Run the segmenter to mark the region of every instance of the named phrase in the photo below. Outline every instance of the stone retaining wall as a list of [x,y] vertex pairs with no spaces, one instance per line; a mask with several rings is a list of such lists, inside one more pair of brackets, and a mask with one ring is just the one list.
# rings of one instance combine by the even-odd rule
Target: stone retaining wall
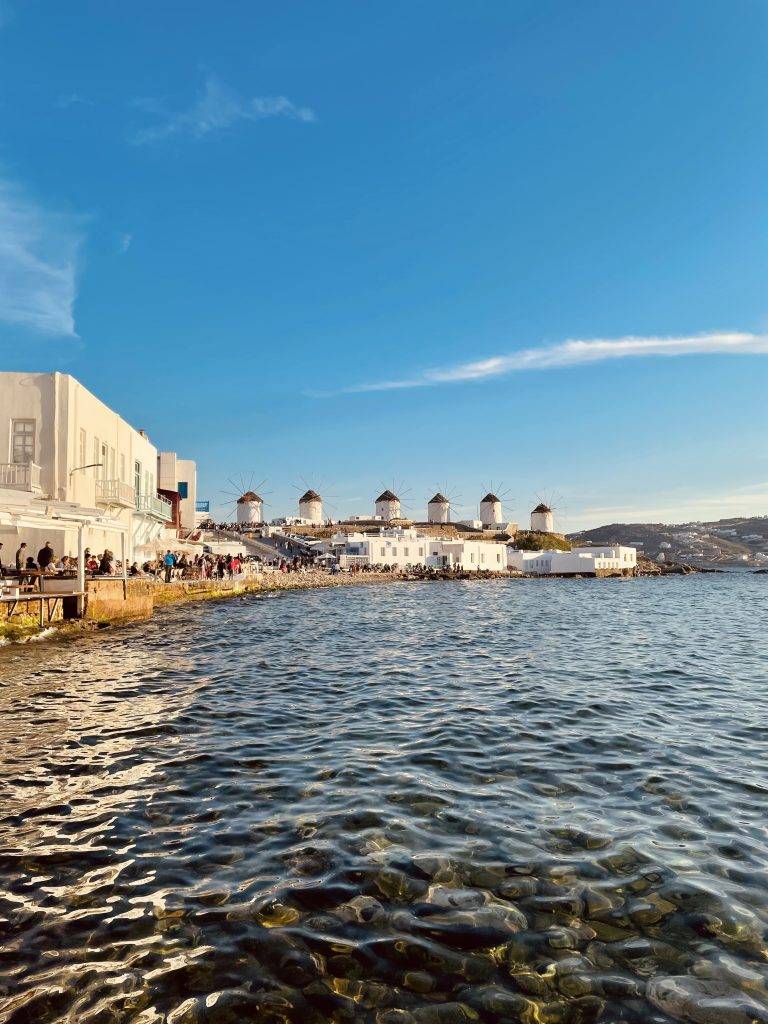
[[88,620],[117,622],[145,619],[151,617],[154,606],[154,594],[155,584],[153,580],[139,579],[130,579],[125,582],[121,579],[106,578],[86,580],[85,618]]
[[124,584],[122,579],[96,579],[87,581],[85,618],[94,621],[126,621],[149,618],[156,607],[188,601],[222,599],[239,594],[353,585],[394,580],[400,577],[392,573],[369,573],[352,576],[342,575],[333,576],[324,572],[305,572],[301,573],[265,573],[243,580],[175,580],[168,584],[153,579],[131,578]]

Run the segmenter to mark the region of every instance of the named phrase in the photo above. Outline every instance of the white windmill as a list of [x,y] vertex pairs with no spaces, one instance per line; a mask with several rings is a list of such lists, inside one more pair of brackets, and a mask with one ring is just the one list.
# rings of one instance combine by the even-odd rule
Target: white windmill
[[446,484],[438,486],[437,491],[427,503],[427,522],[436,525],[448,524],[456,517],[456,513],[460,511],[462,507],[457,503],[457,499],[447,496],[454,492]]
[[427,521],[431,524],[447,524],[450,520],[450,500],[439,490],[429,501],[427,505]]
[[292,485],[295,490],[300,492],[298,499],[298,517],[310,525],[323,525],[326,508],[335,509],[336,507],[329,498],[325,480],[316,480],[311,483],[303,477],[299,477],[300,483]]
[[549,494],[536,494],[536,503],[530,514],[530,532],[554,534],[564,533],[561,520],[565,513],[561,497],[554,493]]
[[390,522],[394,520],[399,520],[403,518],[403,509],[410,510],[412,505],[398,495],[408,495],[411,489],[405,488],[402,481],[397,482],[393,480],[391,486],[385,488],[375,500],[375,516],[386,522]]
[[306,520],[311,524],[316,525],[322,524],[323,520],[323,502],[321,496],[313,488],[308,488],[301,496],[298,503],[299,517]]
[[484,496],[480,501],[479,510],[479,518],[483,529],[492,529],[500,527],[507,523],[510,519],[509,510],[505,511],[505,506],[508,506],[507,497],[510,491],[499,484],[494,486],[492,482]]
[[390,489],[384,489],[375,501],[375,515],[386,522],[401,518],[401,502],[398,496]]
[[262,497],[253,490],[247,490],[236,500],[236,520],[238,525],[250,525],[257,526],[263,523],[263,514],[264,502]]
[[225,522],[235,521],[240,527],[258,527],[264,523],[264,510],[266,503],[261,494],[270,492],[261,491],[266,479],[261,480],[254,486],[254,473],[250,474],[247,480],[244,474],[240,473],[236,478],[232,477],[228,478],[228,482],[233,490],[223,492],[229,500]]

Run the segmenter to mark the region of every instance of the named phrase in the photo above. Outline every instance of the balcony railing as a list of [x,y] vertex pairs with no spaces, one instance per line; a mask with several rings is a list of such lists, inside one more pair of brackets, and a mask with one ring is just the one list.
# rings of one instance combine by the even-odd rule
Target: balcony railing
[[146,513],[162,521],[172,521],[172,504],[165,499],[154,495],[140,494],[136,496],[136,510]]
[[131,508],[135,506],[135,491],[133,487],[119,480],[96,480],[96,500],[97,504]]
[[0,487],[32,492],[38,492],[42,489],[40,484],[41,468],[37,464],[31,462],[27,463],[16,463],[0,464]]

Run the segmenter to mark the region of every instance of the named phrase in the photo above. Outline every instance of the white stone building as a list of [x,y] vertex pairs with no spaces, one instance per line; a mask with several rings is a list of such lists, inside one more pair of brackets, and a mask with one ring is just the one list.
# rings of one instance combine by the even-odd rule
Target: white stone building
[[315,490],[309,489],[299,498],[299,518],[310,525],[315,525],[322,524],[323,520],[323,506],[321,497]]
[[[109,547],[119,559],[124,537],[129,559],[151,555],[164,527],[172,521],[172,506],[157,494],[157,450],[143,431],[136,430],[69,374],[2,372],[0,376],[0,501],[16,508],[25,503],[33,514],[45,502],[67,504],[71,511],[88,510],[88,526],[85,542],[94,552]],[[0,527],[0,539],[10,551],[15,537],[25,540],[34,551],[48,539],[46,526],[18,528]],[[58,535],[59,554],[76,554],[78,530],[71,528]],[[34,516],[24,521],[35,522]]]
[[185,531],[193,531],[196,525],[195,514],[197,495],[196,485],[197,481],[196,462],[186,459],[180,459],[175,452],[159,452],[157,461],[158,469],[157,475],[158,489],[177,495],[179,527]]
[[628,575],[637,567],[637,553],[635,548],[621,546],[597,547],[578,547],[568,551],[546,550],[525,551],[509,546],[507,550],[507,564],[509,568],[538,575],[595,575],[599,572],[622,572]]
[[401,503],[399,498],[390,490],[384,490],[375,501],[375,515],[386,522],[401,518]]
[[412,528],[381,528],[377,534],[356,533],[352,534],[338,533],[331,538],[331,550],[338,554],[340,564],[344,569],[357,565],[388,565],[403,568],[417,566],[439,568],[459,568],[469,570],[483,570],[506,571],[507,554],[504,544],[488,541],[430,537]]

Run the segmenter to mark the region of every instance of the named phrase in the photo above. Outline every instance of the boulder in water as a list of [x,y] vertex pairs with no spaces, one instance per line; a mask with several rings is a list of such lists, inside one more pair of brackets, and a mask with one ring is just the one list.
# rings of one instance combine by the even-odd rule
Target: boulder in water
[[652,1004],[676,1020],[696,1024],[768,1024],[768,1007],[723,981],[695,978],[690,976],[657,977],[648,982],[646,993],[648,999]]

